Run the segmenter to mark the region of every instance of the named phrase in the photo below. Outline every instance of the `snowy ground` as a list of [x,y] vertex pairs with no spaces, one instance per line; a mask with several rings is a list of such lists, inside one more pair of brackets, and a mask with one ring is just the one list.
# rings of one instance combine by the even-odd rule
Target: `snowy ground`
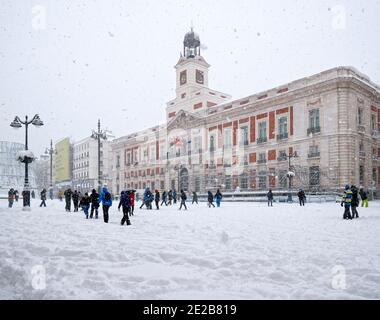
[[85,220],[83,213],[66,213],[60,201],[48,201],[48,208],[37,208],[38,203],[34,200],[32,212],[22,212],[20,202],[11,210],[7,209],[5,200],[0,201],[0,299],[315,299],[333,299],[380,298],[380,202],[370,202],[370,208],[359,208],[360,220],[344,221],[342,217],[342,208],[336,203],[308,204],[303,209],[295,204],[274,204],[274,208],[269,208],[263,203],[223,203],[221,209],[208,209],[204,203],[189,206],[190,210],[179,212],[176,206],[157,211],[136,210],[131,226],[119,226],[121,214],[112,206],[109,225],[100,220]]

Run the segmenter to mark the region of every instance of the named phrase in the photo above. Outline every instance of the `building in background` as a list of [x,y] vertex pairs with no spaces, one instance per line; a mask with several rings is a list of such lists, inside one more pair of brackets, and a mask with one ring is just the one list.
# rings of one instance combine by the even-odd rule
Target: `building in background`
[[[21,151],[25,151],[25,145],[21,143],[18,143],[6,141],[0,141],[0,194],[2,195],[7,194],[10,188],[12,188],[19,191],[20,197],[22,191],[24,187],[25,169],[25,165],[17,160],[17,154]],[[33,169],[29,173],[29,183],[32,190],[36,190],[37,186],[35,176]]]
[[[271,189],[287,190],[289,172],[296,174],[293,178],[293,188],[302,188],[310,192],[339,190],[346,184],[354,184],[379,192],[380,178],[380,87],[352,67],[338,67],[233,101],[228,102],[229,95],[208,88],[208,72],[209,66],[200,53],[200,37],[191,30],[184,38],[184,50],[176,66],[176,98],[168,103],[166,108],[167,124],[115,139],[112,144],[112,187],[115,193],[128,188],[140,189],[148,186],[152,188],[196,190],[201,192],[221,188],[225,191],[232,191],[237,189],[250,191]],[[288,160],[288,156],[295,153],[297,157]]]
[[72,145],[69,137],[62,139],[55,144],[56,153],[53,160],[53,176],[54,186],[56,191],[61,191],[67,188],[72,187],[72,176],[73,154]]
[[[87,137],[73,144],[73,158],[72,181],[72,187],[81,191],[91,191],[93,188],[98,189],[98,141],[90,137]],[[107,140],[101,140],[100,160],[101,179],[102,185],[106,185],[110,184],[110,167],[111,163],[110,156],[110,144],[114,136],[108,132],[107,134]]]
[[39,158],[34,161],[31,166],[35,174],[36,186],[39,191],[43,189],[49,190],[50,184],[50,156],[45,154],[41,154]]

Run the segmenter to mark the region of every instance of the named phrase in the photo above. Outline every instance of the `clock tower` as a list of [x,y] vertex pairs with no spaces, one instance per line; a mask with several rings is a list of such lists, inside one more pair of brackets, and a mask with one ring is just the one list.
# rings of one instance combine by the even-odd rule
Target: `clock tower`
[[174,100],[167,102],[167,119],[170,120],[172,118],[181,110],[188,112],[203,112],[207,107],[216,105],[226,101],[230,96],[208,88],[208,71],[210,66],[201,55],[201,43],[198,35],[192,28],[189,32],[185,34],[183,45],[183,52],[181,52],[179,60],[175,66],[176,72],[176,97]]

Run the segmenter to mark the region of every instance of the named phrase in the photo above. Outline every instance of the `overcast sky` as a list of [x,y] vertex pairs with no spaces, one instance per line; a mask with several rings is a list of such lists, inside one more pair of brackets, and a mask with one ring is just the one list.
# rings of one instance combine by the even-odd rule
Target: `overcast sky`
[[0,140],[24,142],[24,129],[13,130],[9,125],[15,115],[24,116],[39,113],[45,124],[41,129],[30,128],[30,148],[37,156],[44,151],[51,138],[55,141],[66,136],[79,140],[89,135],[100,117],[104,127],[110,128],[117,137],[165,122],[165,103],[175,97],[175,64],[178,60],[184,35],[193,23],[203,46],[202,54],[211,66],[209,74],[210,88],[231,94],[236,99],[341,65],[353,66],[370,77],[376,83],[380,83],[379,35],[380,0],[357,1],[255,0],[182,1],[102,0],[73,1],[55,0],[0,0]]

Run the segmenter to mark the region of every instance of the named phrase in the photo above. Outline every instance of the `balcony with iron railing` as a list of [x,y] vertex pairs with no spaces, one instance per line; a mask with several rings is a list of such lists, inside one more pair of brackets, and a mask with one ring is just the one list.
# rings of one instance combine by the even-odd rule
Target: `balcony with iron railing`
[[256,144],[261,144],[267,142],[267,137],[261,137],[257,138],[256,142],[258,143]]
[[288,139],[288,134],[286,131],[285,133],[281,133],[277,135],[277,141],[281,140],[285,140]]
[[310,152],[309,151],[308,156],[309,160],[311,158],[319,158],[320,156],[320,152],[318,151],[313,151],[315,152]]
[[311,127],[307,129],[307,133],[308,135],[311,134],[316,134],[321,132],[321,127],[319,126],[314,126],[316,127]]

